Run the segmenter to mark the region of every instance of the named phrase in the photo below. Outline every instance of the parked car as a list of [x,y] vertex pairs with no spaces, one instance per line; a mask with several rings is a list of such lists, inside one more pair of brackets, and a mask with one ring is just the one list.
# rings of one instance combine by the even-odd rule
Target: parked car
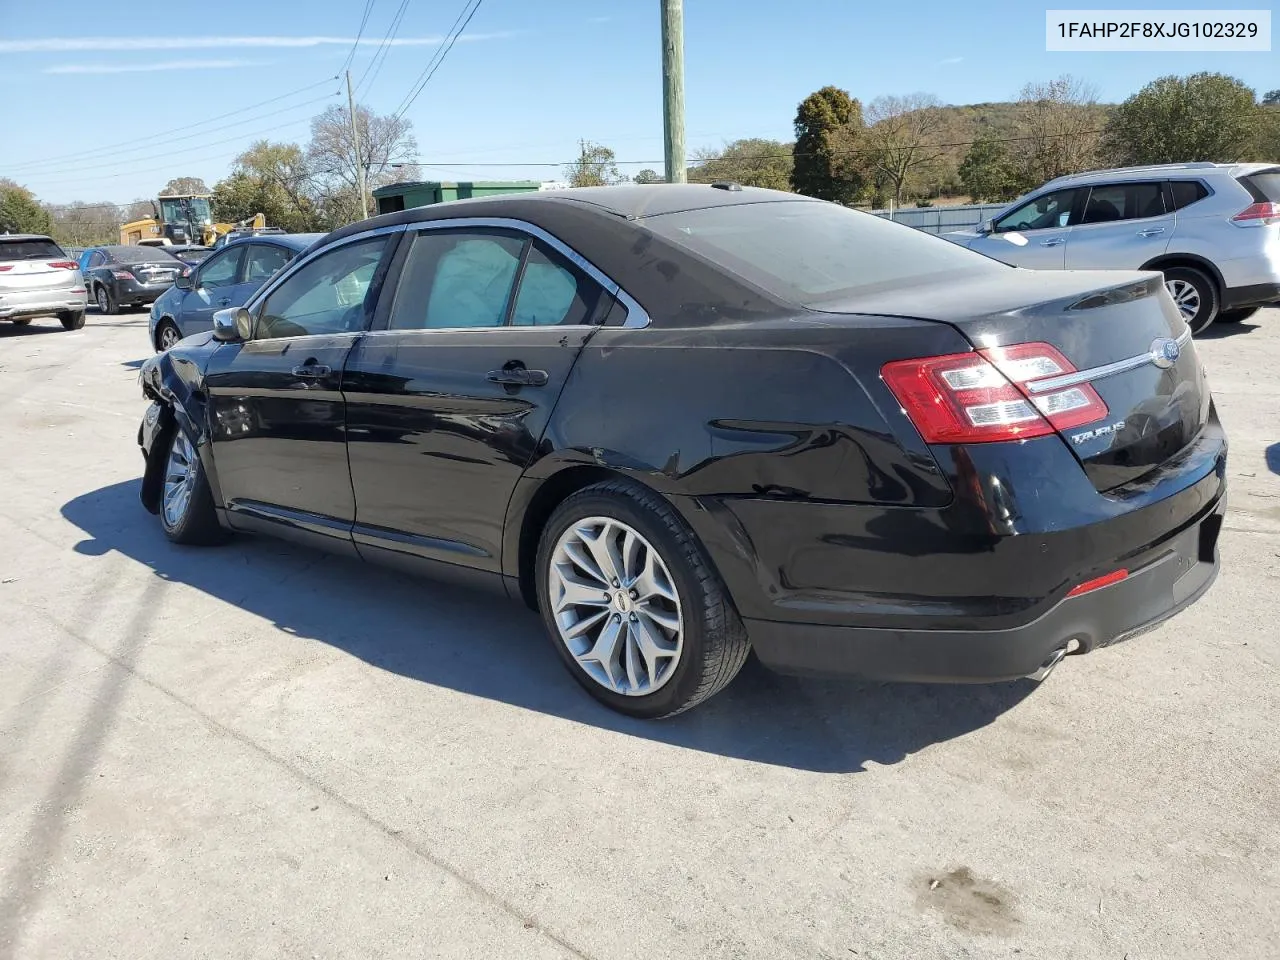
[[171,254],[189,265],[198,264],[208,257],[213,251],[212,247],[196,244],[187,244],[183,245],[170,245],[164,249]]
[[279,234],[267,237],[235,241],[209,254],[198,266],[191,268],[176,280],[174,286],[161,295],[152,306],[149,324],[150,341],[157,351],[167,349],[185,337],[212,328],[212,315],[216,310],[243,305],[279,269],[320,238],[323,234]]
[[175,543],[215,543],[228,531],[262,532],[495,590],[535,607],[570,674],[605,705],[638,717],[663,717],[695,705],[729,683],[753,647],[763,664],[783,671],[937,681],[985,681],[1046,675],[1067,652],[1085,652],[1142,631],[1195,601],[1216,577],[1226,481],[1226,441],[1186,324],[1157,273],[1018,270],[901,225],[796,195],[724,184],[605,187],[457,201],[388,214],[332,232],[239,307],[214,314],[214,328],[144,362],[139,377],[150,406],[138,432],[146,467],[140,497]]
[[87,303],[85,284],[77,264],[49,236],[29,234],[2,234],[0,238],[0,320],[8,320],[17,325],[28,325],[38,316],[56,316],[66,330],[74,330],[83,328]]
[[1160,270],[1173,297],[1193,333],[1198,334],[1214,322],[1236,323],[1254,314],[1262,306],[1280,299],[1280,166],[1259,163],[1243,164],[1186,163],[1096,171],[1059,178],[1032,192],[977,229],[944,234],[947,239],[1012,265],[1042,269],[1136,268]]
[[87,249],[81,256],[80,265],[91,298],[103,314],[118,314],[122,307],[150,304],[174,283],[186,265],[161,247],[132,245],[111,245]]
[[279,227],[245,227],[232,230],[219,236],[213,243],[213,249],[218,249],[238,239],[260,236],[283,235],[286,231]]

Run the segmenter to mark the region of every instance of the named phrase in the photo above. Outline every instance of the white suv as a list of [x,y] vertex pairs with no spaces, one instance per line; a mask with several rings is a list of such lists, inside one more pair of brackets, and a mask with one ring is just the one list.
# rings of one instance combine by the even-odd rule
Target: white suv
[[17,325],[27,325],[37,316],[57,316],[65,329],[76,330],[84,327],[87,293],[78,262],[72,259],[47,235],[0,234],[0,320],[8,320]]
[[1055,179],[1011,204],[1007,209],[975,230],[943,234],[947,239],[1015,266],[1043,269],[1151,269],[1163,272],[1168,289],[1194,334],[1215,322],[1239,322],[1263,305],[1280,300],[1280,165],[1189,163],[1094,171]]

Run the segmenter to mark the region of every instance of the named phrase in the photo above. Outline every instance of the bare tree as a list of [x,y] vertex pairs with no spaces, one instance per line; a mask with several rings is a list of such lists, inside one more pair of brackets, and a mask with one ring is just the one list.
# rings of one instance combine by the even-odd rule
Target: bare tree
[[1020,139],[1011,144],[1010,153],[1019,169],[1024,187],[1028,188],[1060,176],[1088,169],[1097,163],[1099,135],[1104,119],[1103,110],[1097,105],[1097,89],[1067,74],[1052,81],[1026,84],[1019,97],[1019,117]]
[[212,192],[201,178],[195,177],[179,177],[171,179],[159,192],[160,196],[208,195]]
[[[359,216],[357,152],[347,108],[334,105],[312,120],[310,141],[305,154],[311,173],[323,187],[329,207],[350,205],[353,219]],[[412,132],[412,122],[402,117],[376,115],[363,106],[356,106],[356,128],[359,141],[359,162],[365,167],[368,187],[372,188],[397,180],[397,165],[412,162],[419,146]]]
[[869,165],[875,175],[888,182],[894,201],[901,203],[908,183],[918,173],[932,168],[948,156],[948,148],[940,145],[945,124],[940,102],[935,95],[924,93],[914,93],[903,96],[883,96],[871,102],[864,113],[868,126],[865,140]]

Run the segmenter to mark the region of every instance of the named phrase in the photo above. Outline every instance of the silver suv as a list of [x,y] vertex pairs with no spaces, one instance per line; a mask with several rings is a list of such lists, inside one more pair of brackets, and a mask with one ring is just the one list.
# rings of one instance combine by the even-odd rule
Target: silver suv
[[84,327],[87,293],[77,260],[72,259],[48,236],[20,234],[0,234],[0,320],[9,320],[18,325],[27,325],[37,316],[57,316],[65,329],[75,330]]
[[943,234],[947,239],[1015,266],[1043,269],[1149,269],[1163,271],[1167,287],[1194,334],[1215,322],[1237,322],[1253,314],[1261,305],[1280,300],[1280,165],[1187,163],[1094,171],[1055,179],[1020,199],[975,230]]

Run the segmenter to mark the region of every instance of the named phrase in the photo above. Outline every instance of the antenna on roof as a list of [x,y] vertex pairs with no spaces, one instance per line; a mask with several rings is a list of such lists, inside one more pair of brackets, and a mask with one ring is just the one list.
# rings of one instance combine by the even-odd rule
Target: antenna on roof
[[739,192],[743,189],[742,185],[734,181],[721,180],[713,182],[709,185],[713,188],[733,192]]

